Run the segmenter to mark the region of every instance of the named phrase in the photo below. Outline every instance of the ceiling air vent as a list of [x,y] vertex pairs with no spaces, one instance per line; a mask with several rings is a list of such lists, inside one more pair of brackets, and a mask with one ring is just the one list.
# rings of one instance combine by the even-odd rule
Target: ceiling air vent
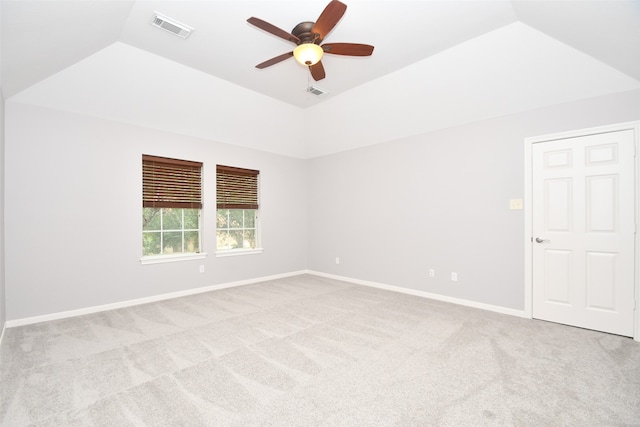
[[317,96],[322,96],[327,94],[329,92],[316,86],[310,86],[307,88],[307,92],[309,92]]
[[182,38],[187,38],[195,28],[190,27],[175,20],[167,17],[156,12],[152,22],[152,25],[172,33]]

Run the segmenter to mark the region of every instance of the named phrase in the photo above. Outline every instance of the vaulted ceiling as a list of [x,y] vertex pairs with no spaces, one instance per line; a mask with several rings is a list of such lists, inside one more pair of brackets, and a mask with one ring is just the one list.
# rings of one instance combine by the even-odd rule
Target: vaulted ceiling
[[[302,150],[273,146],[267,150],[303,157],[347,149],[355,136],[373,143],[398,136],[398,128],[409,134],[563,102],[640,88],[640,2],[636,0],[608,1],[535,1],[527,0],[455,1],[388,1],[344,0],[348,10],[325,41],[363,43],[376,46],[372,57],[325,56],[322,60],[328,77],[315,83],[305,68],[290,59],[259,71],[254,65],[293,49],[294,45],[246,23],[247,17],[256,16],[289,32],[300,21],[315,21],[329,1],[292,1],[90,0],[60,1],[4,0],[0,3],[2,40],[2,88],[5,98],[146,124],[176,122],[171,130],[205,137],[210,132],[204,120],[198,122],[196,110],[224,116],[226,110],[246,110],[249,118],[268,127],[281,125],[268,109],[304,119],[283,136],[290,139],[312,126],[316,116],[332,121],[332,128],[306,138],[313,147]],[[185,40],[150,25],[155,11],[195,28]],[[321,98],[306,92],[311,83],[329,92]],[[241,145],[255,136],[229,135]],[[225,109],[209,104],[224,98]],[[188,117],[179,117],[183,110],[193,110]],[[157,106],[163,100],[174,108]],[[322,139],[324,149],[313,148]],[[382,128],[384,120],[396,125]],[[398,113],[398,106],[411,107]],[[354,121],[368,126],[353,127]],[[134,96],[138,107],[130,105]],[[335,147],[325,145],[330,139]]]

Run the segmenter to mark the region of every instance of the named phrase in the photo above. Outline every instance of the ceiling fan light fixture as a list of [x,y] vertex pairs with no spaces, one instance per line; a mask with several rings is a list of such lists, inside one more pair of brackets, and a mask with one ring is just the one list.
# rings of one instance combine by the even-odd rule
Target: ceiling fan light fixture
[[320,61],[323,55],[323,50],[320,46],[313,43],[303,43],[294,48],[293,54],[296,60],[301,64],[306,66],[310,66],[314,65]]

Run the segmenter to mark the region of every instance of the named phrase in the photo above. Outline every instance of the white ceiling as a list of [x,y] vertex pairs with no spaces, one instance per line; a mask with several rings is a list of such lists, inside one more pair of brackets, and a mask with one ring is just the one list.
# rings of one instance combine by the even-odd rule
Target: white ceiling
[[[246,19],[254,15],[289,32],[298,22],[316,19],[329,0],[186,1],[2,0],[2,89],[6,98],[121,120],[188,134],[299,157],[315,156],[485,118],[590,97],[640,88],[640,1],[503,1],[398,1],[344,0],[349,9],[325,42],[367,43],[376,46],[372,57],[359,58],[324,55],[327,78],[314,83],[330,93],[320,98],[305,92],[310,78],[305,68],[291,59],[259,71],[254,65],[291,50],[294,45],[247,24]],[[150,25],[154,10],[196,28],[186,41]],[[301,148],[299,135],[314,124],[314,117],[322,117],[333,125],[309,135]],[[212,115],[239,127],[225,135],[210,128]],[[253,126],[241,123],[238,112],[245,111]]]

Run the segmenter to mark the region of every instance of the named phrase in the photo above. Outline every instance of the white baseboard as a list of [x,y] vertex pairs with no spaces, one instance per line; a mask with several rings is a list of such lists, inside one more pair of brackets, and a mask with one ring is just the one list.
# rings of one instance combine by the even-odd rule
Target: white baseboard
[[420,297],[471,307],[513,316],[524,318],[532,318],[527,316],[524,310],[519,310],[498,306],[462,299],[436,294],[426,292],[402,287],[373,282],[341,276],[313,271],[307,271],[308,274],[344,281],[361,285],[383,289],[407,294]]
[[114,303],[61,312],[13,320],[6,321],[5,327],[7,328],[28,325],[48,321],[55,320],[89,314],[144,304],[175,298],[186,296],[217,290],[284,278],[303,274],[307,273],[307,270],[299,271],[239,281],[186,290]]
[[6,327],[6,323],[2,325],[2,330],[0,332],[0,346],[2,345],[2,341],[3,341],[4,334]]
[[0,336],[0,344],[6,328],[15,327],[95,313],[165,300],[217,290],[284,278],[304,274],[309,274],[387,290],[456,304],[524,318],[529,318],[523,310],[517,310],[436,294],[390,285],[308,270],[302,270],[293,272],[215,285],[131,300],[67,311],[13,320],[7,320]]

